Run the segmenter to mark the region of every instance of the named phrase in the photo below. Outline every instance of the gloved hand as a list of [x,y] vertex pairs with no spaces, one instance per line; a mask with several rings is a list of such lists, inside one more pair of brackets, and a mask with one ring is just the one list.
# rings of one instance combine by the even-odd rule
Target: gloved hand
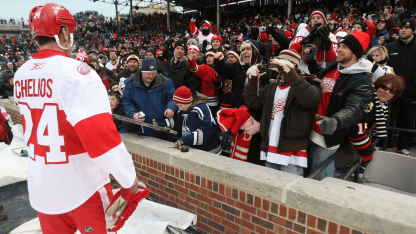
[[368,60],[373,63],[374,61],[373,57],[372,56],[368,54],[366,57],[367,59]]
[[281,74],[285,74],[289,72],[290,72],[290,70],[294,68],[294,64],[289,61],[285,59],[271,59],[269,69],[272,69],[273,71],[273,67],[277,68],[277,71]]
[[311,30],[308,36],[305,37],[301,42],[301,44],[302,46],[308,44],[312,44],[315,39],[317,36],[316,31],[317,33],[318,27],[319,27],[323,24],[321,23],[317,23]]
[[247,70],[246,74],[248,75],[249,79],[252,79],[252,77],[256,77],[264,75],[265,74],[264,70],[261,74],[259,67],[257,67],[262,65],[254,65],[252,66]]
[[205,53],[207,45],[208,45],[208,41],[206,40],[204,40],[202,44],[202,52]]
[[315,60],[315,58],[317,51],[317,47],[315,45],[311,44],[308,44],[304,46],[305,50],[309,49],[309,53],[308,54],[304,53],[305,55],[305,60],[307,64]]
[[318,121],[317,123],[320,127],[321,132],[326,135],[331,135],[336,131],[337,127],[337,120],[334,118],[323,116],[318,115],[320,114],[316,114],[316,116],[315,116]]
[[181,149],[184,144],[182,140],[177,140],[174,144],[173,148],[174,146],[174,148]]
[[325,25],[324,26],[318,29],[316,33],[321,40],[321,46],[322,50],[327,51],[331,49],[331,42],[329,38],[330,31],[329,26]]
[[275,31],[274,26],[270,26],[270,25],[266,27],[266,33],[269,34],[274,34]]
[[126,189],[122,188],[114,195],[113,200],[107,209],[105,214],[108,216],[112,216],[117,213],[118,213],[116,217],[106,224],[106,228],[107,226],[107,231],[111,232],[115,232],[122,228],[124,224],[133,213],[135,210],[139,202],[143,199],[149,197],[149,190],[143,183],[139,182],[138,190],[136,193],[132,193],[130,189]]

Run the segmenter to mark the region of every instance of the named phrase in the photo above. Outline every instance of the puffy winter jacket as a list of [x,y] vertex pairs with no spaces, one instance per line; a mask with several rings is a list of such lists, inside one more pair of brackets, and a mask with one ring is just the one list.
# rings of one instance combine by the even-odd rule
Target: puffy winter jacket
[[[157,74],[155,80],[150,85],[149,91],[142,81],[141,72],[139,72],[129,78],[124,82],[126,84],[122,98],[125,112],[127,117],[132,118],[134,114],[141,111],[145,113],[145,122],[151,124],[153,119],[160,121],[165,119],[164,113],[166,109],[170,109],[175,113],[178,108],[173,102],[173,97],[175,90],[172,81],[160,74]],[[150,128],[142,127],[135,133],[142,135],[150,136],[169,140],[171,138],[164,133],[159,132]]]
[[370,47],[368,48],[371,48],[379,44],[379,40],[381,36],[382,36],[386,38],[390,37],[389,36],[389,34],[387,30],[384,30],[384,31],[376,33],[373,38],[370,44]]

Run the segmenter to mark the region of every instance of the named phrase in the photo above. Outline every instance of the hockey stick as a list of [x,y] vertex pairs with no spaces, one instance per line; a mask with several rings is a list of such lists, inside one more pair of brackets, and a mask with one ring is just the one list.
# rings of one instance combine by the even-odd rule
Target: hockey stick
[[147,123],[133,119],[126,117],[114,114],[112,114],[113,118],[126,122],[127,122],[153,129],[157,131],[160,131],[170,133],[176,135],[178,135],[177,131],[172,130],[166,127],[162,127]]

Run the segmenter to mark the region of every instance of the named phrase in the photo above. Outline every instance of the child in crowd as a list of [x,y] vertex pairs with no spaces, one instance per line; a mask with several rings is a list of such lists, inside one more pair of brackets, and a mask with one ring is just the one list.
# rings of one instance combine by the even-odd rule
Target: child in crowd
[[173,102],[177,105],[179,109],[176,115],[172,118],[165,119],[165,121],[159,121],[158,126],[166,126],[182,133],[182,139],[175,142],[175,148],[180,148],[184,145],[191,146],[198,149],[218,154],[222,152],[217,130],[217,126],[210,110],[207,104],[208,100],[207,98],[197,96],[194,100],[190,89],[184,86],[180,86],[175,92],[173,98]]
[[[126,116],[122,102],[120,94],[116,91],[110,90],[108,93],[109,100],[111,109],[112,109],[112,114],[116,114],[122,116]],[[135,132],[136,131],[138,127],[136,125],[132,124],[119,120],[113,118],[113,120],[116,126],[119,133],[131,132]]]

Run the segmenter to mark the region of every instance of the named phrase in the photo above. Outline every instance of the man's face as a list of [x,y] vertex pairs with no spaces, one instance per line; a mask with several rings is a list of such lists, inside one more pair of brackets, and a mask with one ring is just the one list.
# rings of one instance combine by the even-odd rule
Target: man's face
[[156,57],[152,54],[154,53],[148,52],[146,52],[145,55],[145,57],[150,57],[154,58]]
[[133,73],[137,71],[139,67],[139,62],[137,61],[138,60],[132,59],[128,61],[128,66],[131,73]]
[[218,49],[219,49],[221,44],[219,40],[213,40],[212,43],[212,47],[217,50]]
[[348,18],[344,18],[342,21],[342,24],[345,29],[346,26],[347,28],[350,23],[350,20]]
[[354,32],[362,31],[362,29],[361,25],[359,25],[358,23],[354,25],[351,31],[351,33],[356,33]]
[[391,39],[392,38],[396,40],[399,39],[400,35],[396,33],[392,33],[391,35]]
[[208,26],[203,26],[202,29],[204,30],[208,30],[209,29]]
[[312,16],[311,19],[311,25],[312,27],[316,25],[314,24],[320,23],[324,24],[324,20],[320,15],[316,14]]
[[206,58],[206,60],[207,64],[213,66],[214,62],[214,56],[210,55],[209,54]]
[[194,45],[196,44],[192,42],[188,42],[188,47],[192,45]]
[[238,61],[236,57],[234,55],[230,54],[228,54],[227,57],[227,62],[230,64]]
[[410,38],[411,37],[413,33],[412,29],[411,29],[407,27],[401,27],[399,31],[400,35],[401,38],[405,40]]
[[237,47],[237,49],[239,52],[242,44],[242,42],[238,41],[236,45]]
[[196,37],[195,39],[197,42],[198,44],[199,42],[199,37]]
[[114,96],[108,96],[109,98],[110,105],[111,109],[112,109],[114,110],[117,106],[119,104],[120,100],[119,100]]
[[377,24],[377,30],[381,30],[384,29],[385,25],[385,22],[381,21],[380,20]]
[[101,64],[105,64],[106,62],[105,58],[100,58],[100,60]]
[[110,59],[112,60],[116,60],[117,59],[117,55],[116,52],[110,52]]
[[13,64],[8,64],[7,66],[9,70],[12,70],[13,68]]
[[142,72],[142,78],[144,82],[151,83],[156,77],[156,73],[157,75],[156,71],[152,72]]
[[95,69],[98,69],[98,63],[95,61],[91,61],[90,64],[94,66]]
[[337,55],[336,61],[339,63],[345,63],[351,61],[354,55],[350,49],[343,43],[340,43],[340,45],[337,51],[338,57]]
[[177,46],[174,51],[175,57],[179,59],[182,59],[185,54],[185,51],[183,47],[181,46]]
[[245,64],[249,64],[251,63],[251,59],[252,53],[251,47],[247,47],[245,48],[241,51],[241,55],[243,58],[243,60]]

